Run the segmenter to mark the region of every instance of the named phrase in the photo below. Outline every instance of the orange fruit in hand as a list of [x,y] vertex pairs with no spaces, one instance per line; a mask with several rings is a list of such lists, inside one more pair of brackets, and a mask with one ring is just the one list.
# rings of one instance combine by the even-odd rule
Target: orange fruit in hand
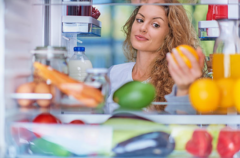
[[234,103],[236,108],[239,113],[240,113],[240,79],[238,79],[235,83],[233,93]]
[[[190,68],[192,67],[191,62],[187,57],[188,56],[185,56],[180,48],[183,48],[189,51],[196,59],[198,62],[199,58],[197,52],[194,48],[188,45],[181,45],[177,47],[176,48],[176,49],[178,53],[181,57],[182,59],[189,68]],[[178,63],[176,59],[175,58],[174,54],[172,54],[173,57],[176,63]]]
[[220,99],[220,90],[217,84],[217,83],[212,80],[207,78],[203,78],[196,81],[190,86],[189,93],[189,97],[193,107],[199,112],[202,113],[207,113],[215,111],[218,108]]
[[219,104],[221,108],[226,108],[233,107],[234,105],[233,93],[235,82],[233,79],[229,78],[223,78],[217,81],[217,85],[219,86],[221,95],[220,102],[220,104]]

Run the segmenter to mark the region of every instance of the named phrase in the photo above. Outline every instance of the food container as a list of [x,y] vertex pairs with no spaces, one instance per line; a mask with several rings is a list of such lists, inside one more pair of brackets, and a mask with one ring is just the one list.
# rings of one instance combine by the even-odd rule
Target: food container
[[[38,47],[34,50],[32,51],[33,57],[33,63],[36,62],[42,63],[42,64],[50,66],[55,69],[66,74],[68,74],[68,68],[66,60],[67,53],[67,49],[64,47],[56,47],[48,46],[46,47]],[[35,74],[37,73],[33,72],[34,76],[34,81],[35,81],[39,80],[39,77]]]
[[[33,57],[32,62],[38,62],[45,65],[49,66],[63,73],[68,74],[68,68],[66,60],[67,52],[66,48],[64,47],[56,47],[48,46],[46,47],[37,47],[36,49],[32,51]],[[52,99],[53,103],[58,104],[63,95],[57,88],[52,85],[51,84],[51,82],[43,80],[42,78],[38,76],[36,71],[32,67],[33,71],[33,81],[37,83],[44,82],[48,85],[50,85],[51,86],[51,90],[54,94],[54,96],[52,96]]]
[[[113,118],[110,115],[106,116],[98,116],[98,119],[94,116],[78,115],[54,115],[61,123],[50,124],[32,123],[36,115],[24,114],[25,118],[11,122],[7,122],[7,141],[9,149],[9,153],[13,156],[26,157],[47,157],[51,156],[58,157],[127,157],[131,158],[136,157],[182,157],[186,158],[197,157],[232,157],[237,154],[240,148],[240,131],[237,126],[233,127],[222,125],[208,125],[186,124],[185,125],[163,124],[152,121],[154,118],[160,122],[164,120],[164,116],[151,116],[152,119],[146,119],[147,115],[138,116],[133,114],[119,115]],[[85,125],[81,124],[69,124],[73,119],[84,118]],[[188,116],[190,120],[195,120]]]

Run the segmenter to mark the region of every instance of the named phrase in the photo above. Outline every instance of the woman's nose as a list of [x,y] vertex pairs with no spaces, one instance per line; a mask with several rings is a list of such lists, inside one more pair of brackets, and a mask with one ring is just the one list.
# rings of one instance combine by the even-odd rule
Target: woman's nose
[[140,31],[143,32],[147,32],[147,24],[146,23],[142,23],[141,28],[140,26]]

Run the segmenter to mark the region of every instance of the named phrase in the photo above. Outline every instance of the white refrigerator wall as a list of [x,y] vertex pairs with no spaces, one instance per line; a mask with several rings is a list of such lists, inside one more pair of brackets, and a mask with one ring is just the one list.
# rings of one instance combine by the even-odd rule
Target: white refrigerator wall
[[5,64],[5,79],[4,83],[5,87],[5,96],[6,102],[5,106],[6,110],[11,110],[17,106],[14,100],[10,99],[10,94],[15,92],[17,86],[27,81],[31,74],[31,61],[32,57],[30,51],[37,46],[42,46],[43,41],[42,34],[43,36],[42,29],[42,5],[32,5],[36,2],[33,0],[4,0],[5,9],[4,22],[5,31],[4,29],[5,39],[5,48],[4,52]]
[[[43,46],[43,32],[42,5],[32,5],[43,0],[0,0],[0,66],[0,106],[0,148],[3,152],[5,141],[4,133],[6,125],[4,125],[6,119],[12,116],[18,116],[16,115],[11,115],[18,111],[18,106],[15,100],[11,99],[11,94],[15,92],[16,88],[21,84],[29,80],[31,74],[31,70],[32,56],[30,52],[32,50],[37,46]],[[15,117],[10,119],[16,119]]]

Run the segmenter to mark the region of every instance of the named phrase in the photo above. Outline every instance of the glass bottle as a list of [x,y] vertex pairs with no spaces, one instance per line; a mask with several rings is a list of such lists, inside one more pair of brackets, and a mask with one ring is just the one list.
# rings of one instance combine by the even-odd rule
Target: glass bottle
[[90,60],[89,60],[85,54],[85,47],[74,47],[74,55],[70,58],[68,63],[69,69],[69,76],[79,81],[83,81],[86,77],[87,75],[86,70],[92,68],[92,64]]
[[213,79],[216,80],[223,78],[231,78],[235,79],[240,77],[240,73],[239,69],[240,65],[240,49],[239,30],[238,32],[239,26],[239,20],[221,19],[222,20],[217,20],[219,26],[220,32],[220,36],[216,39],[213,52],[213,61],[212,65],[213,69]]
[[87,76],[84,81],[85,84],[92,86],[100,90],[104,96],[105,100],[105,102],[107,98],[109,93],[110,85],[110,80],[107,75],[108,71],[108,69],[102,68],[95,68],[91,69],[87,69]]

